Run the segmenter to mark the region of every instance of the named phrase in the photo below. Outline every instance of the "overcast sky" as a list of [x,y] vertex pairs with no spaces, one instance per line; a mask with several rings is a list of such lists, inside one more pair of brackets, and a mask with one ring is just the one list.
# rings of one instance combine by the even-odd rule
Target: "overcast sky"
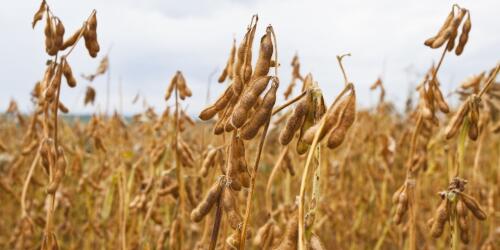
[[[367,87],[382,73],[388,98],[400,105],[405,101],[411,83],[418,80],[417,74],[425,71],[433,61],[437,61],[441,52],[424,46],[422,41],[436,33],[450,10],[452,3],[456,2],[471,11],[472,27],[468,44],[460,58],[450,53],[446,58],[439,76],[447,93],[466,77],[492,67],[500,60],[500,31],[498,33],[500,0],[464,1],[400,1],[392,0],[364,1],[249,1],[237,0],[184,1],[146,0],[142,1],[124,0],[48,0],[51,10],[64,22],[67,34],[73,33],[95,7],[98,19],[98,35],[101,51],[97,59],[90,58],[82,43],[78,46],[69,59],[75,74],[90,73],[95,70],[101,57],[112,47],[110,54],[111,72],[111,110],[119,107],[118,84],[121,78],[124,112],[130,114],[143,110],[142,103],[132,104],[132,99],[138,91],[159,111],[166,105],[163,96],[168,83],[176,70],[182,70],[194,95],[185,104],[190,114],[197,114],[205,104],[208,76],[216,69],[218,74],[224,67],[233,37],[240,41],[253,13],[259,14],[259,23],[253,51],[258,51],[258,42],[268,24],[272,24],[277,34],[280,63],[281,93],[290,80],[290,61],[295,53],[299,53],[302,74],[312,72],[325,94],[329,104],[342,85],[342,77],[334,55],[350,52],[353,56],[345,60],[346,70],[357,88],[359,104],[365,107],[376,103],[379,93],[371,93]],[[11,97],[16,100],[23,111],[32,111],[29,94],[35,82],[42,77],[47,56],[44,51],[43,23],[31,30],[32,16],[40,4],[40,0],[3,1],[0,10],[0,110],[5,110]],[[87,82],[78,76],[78,87],[71,89],[64,85],[61,99],[73,113],[90,113],[97,110],[104,111],[106,78],[98,78],[94,83],[97,93],[97,105],[83,107],[83,94]],[[226,86],[217,84],[215,75],[212,85],[212,101]]]

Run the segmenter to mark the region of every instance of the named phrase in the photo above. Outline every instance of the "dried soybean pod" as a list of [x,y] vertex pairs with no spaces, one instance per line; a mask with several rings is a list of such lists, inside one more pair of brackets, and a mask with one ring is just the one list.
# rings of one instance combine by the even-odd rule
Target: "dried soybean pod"
[[46,4],[45,0],[43,0],[41,4],[40,5],[39,9],[37,11],[34,15],[32,23],[32,28],[34,28],[37,22],[43,19],[44,13],[46,10]]
[[327,145],[329,148],[333,149],[339,146],[343,141],[348,130],[353,124],[356,117],[356,97],[354,89],[353,89],[348,97],[346,106],[341,113],[338,123],[335,128],[332,129],[328,138]]
[[469,99],[466,100],[466,101],[462,103],[457,112],[453,116],[445,130],[446,138],[447,139],[454,137],[457,133],[463,122],[465,117],[469,111]]
[[268,122],[272,114],[272,110],[276,100],[276,94],[279,84],[276,78],[273,78],[273,82],[271,87],[265,95],[261,104],[258,109],[255,113],[249,120],[241,129],[241,137],[246,140],[253,139],[257,134],[261,126]]
[[406,191],[406,189],[404,189],[396,196],[397,204],[396,211],[393,219],[395,224],[397,225],[401,223],[404,215],[405,215],[408,209],[408,197]]
[[202,176],[205,177],[206,177],[208,173],[208,169],[213,165],[215,164],[215,160],[218,152],[218,150],[214,148],[213,148],[208,151],[208,152],[202,163],[202,166],[200,170]]
[[464,203],[459,199],[457,203],[458,226],[460,230],[460,236],[461,240],[464,244],[468,244],[469,240],[468,230],[467,219],[467,209]]
[[297,249],[298,237],[298,217],[295,213],[292,218],[288,221],[284,235],[282,240],[279,245],[275,248],[272,250],[293,250]]
[[53,99],[56,93],[57,89],[60,85],[62,77],[62,68],[60,63],[56,68],[54,77],[52,79],[50,82],[49,86],[47,88],[44,93],[44,99],[49,102],[51,102]]
[[75,87],[77,82],[73,75],[72,70],[69,64],[66,59],[65,57],[62,61],[63,68],[62,70],[65,78],[69,87]]
[[469,33],[471,29],[470,11],[468,11],[468,16],[462,27],[462,32],[459,38],[459,43],[457,47],[456,48],[455,53],[457,56],[461,55],[466,44],[468,40]]
[[178,80],[179,75],[176,73],[172,78],[168,87],[166,91],[165,97],[165,101],[168,101],[170,98],[174,90],[177,85],[178,81],[177,78]]
[[52,181],[49,184],[47,191],[48,194],[54,194],[57,190],[59,187],[63,177],[64,177],[65,173],[66,165],[67,165],[66,160],[64,156],[64,152],[62,148],[62,147],[59,146],[58,151],[58,157],[55,166],[56,167],[54,171],[55,171]]
[[434,220],[431,229],[431,235],[435,238],[437,238],[441,236],[444,230],[445,224],[449,217],[449,210],[448,203],[446,199],[443,199],[435,213]]
[[[250,39],[253,27],[247,27],[247,31],[237,50],[237,59],[233,71],[233,78],[232,89],[235,96],[239,96],[244,86],[244,81],[243,72],[246,67],[247,59],[247,51],[251,48],[251,44]],[[253,24],[253,19],[257,16],[252,16],[252,22]],[[251,63],[251,57],[250,60]],[[251,70],[251,65],[250,68]]]
[[258,58],[252,77],[252,79],[258,78],[267,75],[269,71],[271,64],[271,60],[273,53],[273,45],[271,37],[271,26],[268,26],[266,30],[266,34],[261,38],[259,55]]
[[47,9],[46,24],[44,29],[45,39],[45,43],[46,51],[49,55],[53,56],[57,53],[57,49],[55,52],[54,49],[53,49],[55,45],[54,36],[55,31],[53,25],[52,18]]
[[58,19],[57,18],[57,23],[55,28],[54,45],[54,49],[60,50],[62,46],[64,40],[64,36],[65,30],[63,23]]
[[230,85],[225,91],[217,100],[213,105],[207,108],[206,108],[200,113],[199,118],[202,120],[208,120],[214,117],[217,113],[225,108],[228,104],[234,95],[231,86],[233,85]]
[[252,58],[252,49],[253,41],[255,36],[256,28],[258,20],[258,16],[255,16],[255,22],[251,29],[249,33],[246,49],[245,51],[244,62],[241,69],[239,69],[241,72],[241,78],[243,82],[244,85],[248,83],[250,81],[252,74],[252,64],[251,66]]
[[308,100],[308,112],[306,113],[305,118],[300,129],[299,136],[297,141],[296,150],[299,155],[306,153],[309,148],[309,144],[304,140],[305,133],[312,127],[314,126],[315,119],[314,110],[314,102],[313,91],[309,91],[305,98]]
[[255,79],[249,87],[248,91],[244,92],[236,105],[231,117],[231,122],[234,127],[238,128],[242,127],[245,122],[246,122],[248,113],[255,104],[259,96],[266,88],[271,78],[270,76],[264,76]]
[[472,98],[470,102],[469,113],[469,128],[468,135],[471,140],[476,140],[478,136],[479,132],[479,126],[478,128],[479,118],[479,99],[477,98]]
[[193,210],[192,211],[190,216],[192,221],[197,222],[201,221],[210,211],[212,207],[217,201],[222,191],[222,187],[221,183],[218,182],[220,181],[216,181],[211,187],[208,191],[204,198],[201,200],[197,207]]
[[67,114],[69,111],[69,109],[61,102],[63,101],[59,101],[58,104],[58,109],[63,113]]
[[449,111],[449,107],[444,98],[441,91],[437,85],[437,84],[435,81],[432,85],[432,89],[433,95],[435,98],[436,103],[437,103],[440,110],[444,113],[448,113]]
[[236,51],[236,41],[237,40],[233,39],[233,44],[231,48],[228,60],[226,65],[224,69],[218,79],[219,84],[220,83],[223,83],[229,75],[230,80],[231,79],[233,78],[233,73],[232,71],[234,63]]
[[226,213],[229,225],[235,230],[237,230],[242,220],[242,217],[238,210],[239,210],[234,195],[230,189],[226,188],[225,190],[224,188],[224,194],[222,198],[223,200],[222,202],[225,213]]
[[424,42],[425,45],[431,47],[434,42],[448,27],[451,23],[454,17],[454,11],[452,10],[447,17],[445,21],[436,35],[428,39]]
[[97,21],[96,14],[95,10],[87,23],[87,24],[84,30],[83,34],[85,41],[85,45],[90,55],[90,56],[95,58],[100,50],[100,48],[97,39],[97,31],[96,33],[97,25]]
[[450,37],[448,38],[447,49],[448,51],[452,51],[455,45],[456,36],[458,35],[458,30],[459,26],[468,10],[464,9],[461,9],[458,16],[453,20],[453,22],[451,26],[452,31]]
[[480,206],[476,200],[472,197],[466,194],[462,193],[460,193],[460,198],[461,200],[477,219],[481,220],[485,220],[487,217],[486,213],[484,211]]
[[177,86],[179,90],[181,99],[184,100],[186,96],[187,97],[191,97],[192,96],[192,92],[189,88],[186,83],[186,81],[181,71],[177,71],[176,73],[177,77],[176,82],[177,80]]
[[448,40],[452,33],[452,26],[450,25],[443,33],[434,40],[430,47],[434,49],[439,48]]
[[60,50],[64,50],[69,47],[74,45],[80,36],[82,32],[82,28],[80,28],[74,32],[68,39],[64,40],[63,44],[61,45]]
[[243,140],[242,140],[238,138],[237,142],[234,148],[235,158],[236,156],[237,161],[239,180],[242,186],[246,188],[249,188],[251,179],[250,173],[248,169],[247,164],[245,157],[245,148]]
[[293,111],[293,112],[287,121],[285,127],[280,134],[279,140],[282,145],[288,145],[293,138],[293,137],[297,130],[301,127],[308,112],[308,102],[307,97],[301,100],[296,106]]

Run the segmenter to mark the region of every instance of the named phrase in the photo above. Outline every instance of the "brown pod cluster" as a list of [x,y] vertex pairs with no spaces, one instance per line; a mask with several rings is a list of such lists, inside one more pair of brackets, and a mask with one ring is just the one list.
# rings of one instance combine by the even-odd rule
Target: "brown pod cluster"
[[184,77],[181,71],[177,71],[173,78],[171,80],[166,92],[165,97],[165,99],[167,102],[170,98],[175,88],[177,88],[180,100],[185,100],[186,97],[190,97],[192,96],[192,92],[188,86],[187,85]]
[[469,126],[468,135],[471,140],[476,140],[478,136],[479,132],[479,104],[481,100],[477,95],[473,94],[466,99],[461,105],[458,110],[451,119],[448,125],[445,130],[446,138],[449,139],[453,137],[457,134],[465,120],[466,116],[468,118]]
[[57,159],[54,166],[55,166],[54,170],[55,172],[52,179],[47,188],[47,193],[52,194],[56,192],[59,187],[63,177],[64,177],[67,163],[65,158],[63,149],[59,146],[58,150]]
[[251,108],[256,104],[257,100],[260,95],[266,88],[271,78],[270,76],[262,76],[254,79],[249,87],[249,89],[242,94],[232,113],[231,120],[232,125],[237,128],[242,127],[247,120],[248,114]]
[[486,220],[486,214],[474,198],[464,193],[465,187],[467,181],[456,176],[450,183],[447,191],[439,192],[442,200],[439,206],[435,212],[434,218],[430,221],[431,225],[431,235],[436,238],[440,237],[443,233],[446,222],[456,220],[458,229],[460,234],[460,238],[463,243],[466,244],[470,241],[467,220],[469,210],[479,220]]
[[92,15],[86,24],[83,32],[83,36],[85,41],[85,45],[91,57],[95,58],[100,50],[100,47],[97,40],[97,23],[96,12],[94,11]]
[[327,146],[332,149],[333,149],[341,145],[344,140],[348,130],[354,122],[356,117],[356,98],[354,88],[349,95],[347,103],[345,107],[341,112],[336,125],[329,134],[327,142]]
[[284,145],[288,145],[291,141],[296,132],[298,131],[304,122],[307,113],[309,109],[309,102],[306,94],[306,96],[298,102],[295,107],[292,114],[289,117],[286,122],[286,124],[280,134],[279,140],[280,144]]
[[259,105],[255,112],[249,120],[242,126],[241,131],[241,137],[246,140],[253,139],[257,134],[259,130],[262,126],[268,122],[271,117],[273,108],[276,100],[276,95],[279,84],[276,78],[273,78],[273,82],[270,88],[264,97],[261,105]]
[[407,191],[406,187],[406,184],[400,187],[398,191],[395,192],[392,198],[392,203],[397,204],[395,213],[393,218],[393,222],[397,225],[401,223],[403,218],[406,213],[408,209],[409,204]]
[[236,40],[233,40],[233,44],[231,48],[228,60],[226,65],[218,79],[219,84],[220,83],[223,83],[226,79],[228,76],[232,81],[233,77],[233,69],[236,53]]
[[469,10],[457,7],[458,14],[455,16],[455,6],[453,6],[452,10],[436,35],[426,40],[424,44],[429,47],[435,49],[442,47],[446,42],[446,50],[451,51],[455,48],[455,40],[458,35],[459,27],[463,20],[466,14],[468,14],[468,17],[464,24],[462,28],[462,33],[460,36],[458,45],[455,50],[456,55],[460,55],[463,51],[468,39],[468,35],[471,28],[470,15]]
[[223,189],[222,183],[218,181],[211,186],[211,187],[208,191],[205,196],[196,207],[197,208],[193,209],[190,216],[192,221],[196,222],[200,222],[210,211],[214,204],[218,201],[219,197],[220,196]]

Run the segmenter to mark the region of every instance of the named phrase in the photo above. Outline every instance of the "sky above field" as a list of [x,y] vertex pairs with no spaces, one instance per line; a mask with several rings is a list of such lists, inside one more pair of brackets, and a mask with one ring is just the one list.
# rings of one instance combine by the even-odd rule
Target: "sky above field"
[[[342,76],[336,61],[335,55],[351,52],[352,56],[345,59],[345,68],[357,89],[359,105],[365,107],[376,104],[379,92],[369,92],[369,86],[381,75],[387,88],[387,98],[402,106],[408,93],[432,62],[438,60],[441,52],[424,47],[423,41],[436,33],[449,11],[453,2],[429,0],[423,1],[359,1],[231,1],[213,0],[209,1],[121,0],[90,0],[80,1],[48,0],[52,10],[64,22],[67,34],[73,33],[95,7],[98,19],[98,35],[101,51],[97,59],[90,58],[82,43],[76,49],[68,60],[77,76],[78,86],[70,90],[65,84],[60,98],[73,113],[105,112],[106,98],[106,77],[97,78],[93,84],[97,91],[96,106],[83,106],[84,91],[88,83],[78,75],[95,71],[102,56],[109,52],[111,71],[110,111],[122,108],[125,114],[132,114],[144,110],[142,100],[132,105],[132,99],[139,92],[146,101],[160,112],[167,104],[163,98],[166,87],[176,70],[181,70],[193,92],[193,97],[183,104],[190,114],[197,114],[205,106],[209,79],[212,72],[217,72],[211,80],[211,100],[215,99],[226,85],[216,84],[216,78],[225,65],[233,37],[240,41],[253,13],[259,14],[259,23],[253,51],[258,51],[258,42],[268,24],[272,24],[277,34],[280,64],[281,93],[290,81],[290,61],[295,53],[299,54],[302,74],[311,72],[324,92],[327,103],[331,102],[342,86]],[[41,1],[6,1],[0,10],[0,110],[5,110],[11,98],[15,99],[23,111],[31,111],[30,92],[36,81],[42,78],[45,61],[49,58],[44,51],[43,23],[31,30],[31,20]],[[466,77],[492,67],[500,60],[500,31],[498,33],[500,1],[496,0],[455,1],[471,11],[472,27],[468,44],[460,57],[448,53],[439,76],[446,94],[451,91]],[[120,102],[120,82],[122,87],[122,106]]]

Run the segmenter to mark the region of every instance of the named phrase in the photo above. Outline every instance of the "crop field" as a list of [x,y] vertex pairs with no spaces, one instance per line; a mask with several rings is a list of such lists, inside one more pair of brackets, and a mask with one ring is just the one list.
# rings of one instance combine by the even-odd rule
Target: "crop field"
[[[369,89],[379,98],[373,107],[360,107],[357,92],[360,88],[352,79],[350,62],[357,55],[340,52],[334,60],[343,80],[333,98],[326,98],[313,73],[304,73],[297,53],[291,62],[280,60],[280,35],[273,26],[261,23],[258,15],[248,16],[248,26],[240,28],[244,36],[234,38],[233,45],[220,53],[227,57],[227,63],[217,72],[217,81],[224,91],[214,91],[211,103],[200,110],[185,110],[194,96],[188,75],[181,68],[165,81],[164,105],[160,112],[151,107],[130,117],[118,112],[110,114],[95,112],[82,119],[74,115],[61,99],[76,86],[105,76],[112,65],[100,47],[99,10],[81,14],[82,26],[69,29],[51,8],[50,0],[33,3],[32,31],[43,33],[45,42],[31,41],[46,53],[47,62],[38,82],[31,87],[31,112],[22,112],[14,99],[0,117],[0,249],[171,249],[228,249],[318,250],[329,249],[474,249],[489,250],[500,249],[500,84],[499,80],[500,61],[480,72],[470,72],[470,78],[456,79],[453,93],[444,93],[440,79],[441,68],[449,61],[457,60],[478,37],[469,37],[473,20],[467,6],[452,5],[426,39],[414,43],[436,52],[435,63],[428,66],[405,105],[400,108],[386,97],[386,85],[382,78],[375,79]],[[79,76],[72,64],[73,54],[83,54],[89,59],[100,58],[95,73]],[[84,105],[95,105],[97,90],[90,83],[85,88]],[[290,68],[291,75],[281,76],[282,68]]]

